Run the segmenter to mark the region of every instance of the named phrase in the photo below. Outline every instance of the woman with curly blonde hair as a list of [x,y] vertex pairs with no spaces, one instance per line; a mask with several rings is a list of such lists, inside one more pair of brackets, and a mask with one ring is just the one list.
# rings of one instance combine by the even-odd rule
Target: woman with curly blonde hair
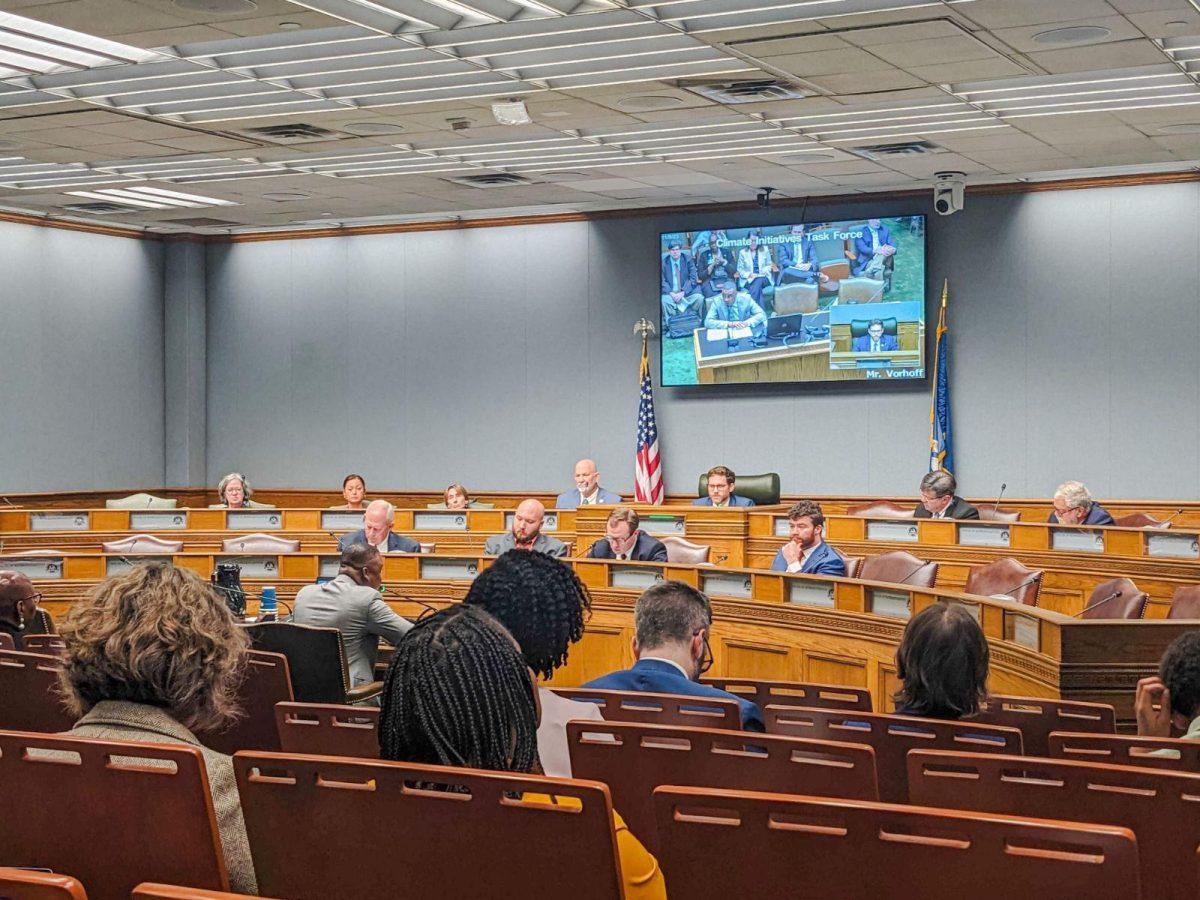
[[66,647],[62,677],[69,704],[82,716],[69,734],[77,737],[190,745],[203,752],[231,886],[238,892],[257,893],[255,878],[231,758],[203,746],[193,732],[219,729],[240,715],[235,701],[246,657],[247,638],[236,626],[232,614],[208,583],[192,572],[169,565],[148,565],[105,580],[72,608],[60,628]]

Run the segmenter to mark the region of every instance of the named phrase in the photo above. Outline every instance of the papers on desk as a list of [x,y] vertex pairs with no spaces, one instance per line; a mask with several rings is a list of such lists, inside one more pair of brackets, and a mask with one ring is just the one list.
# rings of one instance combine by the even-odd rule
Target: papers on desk
[[711,342],[717,342],[725,340],[738,340],[752,337],[752,330],[746,326],[742,328],[719,329],[707,328],[706,339]]

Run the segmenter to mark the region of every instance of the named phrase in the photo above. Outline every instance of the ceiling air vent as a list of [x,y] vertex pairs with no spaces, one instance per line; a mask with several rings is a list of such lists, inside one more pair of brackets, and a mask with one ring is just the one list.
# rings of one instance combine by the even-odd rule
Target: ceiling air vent
[[773,79],[758,80],[679,82],[679,87],[714,101],[726,104],[733,104],[779,100],[801,99],[810,95],[785,81]]
[[99,201],[80,203],[66,204],[62,208],[69,211],[103,215],[121,213],[140,212],[137,208],[117,203]]
[[449,182],[469,187],[486,188],[533,184],[530,180],[520,175],[508,173],[489,173],[444,179]]
[[322,142],[346,138],[348,135],[305,123],[289,123],[244,129],[234,132],[251,138],[286,145],[306,143]]
[[873,160],[934,154],[947,152],[945,148],[924,140],[912,140],[853,148],[849,151],[862,157]]

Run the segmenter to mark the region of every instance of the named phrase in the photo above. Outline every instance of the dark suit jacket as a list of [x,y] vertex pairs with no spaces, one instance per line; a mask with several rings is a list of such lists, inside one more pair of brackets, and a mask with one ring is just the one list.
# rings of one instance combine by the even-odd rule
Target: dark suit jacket
[[[388,552],[399,552],[420,553],[420,545],[417,541],[394,532],[389,532],[388,543]],[[369,544],[363,528],[357,531],[343,536],[338,543],[339,551],[343,551],[351,545],[356,543]]]
[[[980,518],[978,510],[956,494],[944,513],[944,518],[955,519],[971,519],[976,520]],[[922,504],[918,504],[914,513],[914,518],[932,518],[931,514],[926,510]]]
[[[858,262],[863,265],[873,257],[872,249],[871,230],[864,224],[862,236],[855,239],[855,250],[858,255]],[[878,230],[878,240],[880,246],[887,245],[895,246],[892,241],[889,229],[882,224]]]
[[[735,494],[730,494],[729,507],[751,507],[755,505],[755,500]],[[709,496],[703,496],[692,501],[692,505],[701,506],[711,506],[714,504]]]
[[724,263],[716,265],[710,274],[708,266],[715,254],[705,245],[700,251],[696,268],[700,281],[714,279],[716,287],[728,280],[734,280],[736,269],[736,253],[729,248],[719,248],[718,252],[724,259]]
[[[805,561],[800,571],[803,574],[816,574],[836,576],[846,576],[846,570],[845,561],[840,554],[823,541]],[[772,571],[786,571],[788,564],[781,548],[771,566]]]
[[[852,348],[853,352],[869,352],[871,347],[871,340],[869,335],[865,335],[854,338]],[[898,342],[896,337],[892,335],[883,334],[880,339],[880,351],[893,351],[898,350]]]
[[[1097,503],[1093,502],[1085,519],[1081,524],[1086,525],[1115,525],[1114,520],[1110,513]],[[1052,511],[1047,521],[1053,524],[1057,524],[1057,519]]]
[[800,252],[796,255],[795,248],[795,241],[786,242],[778,244],[778,264],[781,270],[806,263],[810,264],[813,272],[819,272],[819,261],[815,254],[811,239],[806,235],[800,239]]
[[[697,287],[698,280],[695,263],[690,255],[684,252],[680,256],[679,262],[680,280],[680,290],[686,295],[694,293]],[[661,294],[667,294],[673,291],[672,265],[673,261],[669,253],[663,257],[661,267]]]
[[[643,532],[639,531],[636,542],[631,550],[630,558],[637,561],[650,561],[667,562],[667,556],[666,546],[660,541]],[[615,557],[607,538],[602,538],[594,543],[587,554],[588,558],[605,559],[614,559]]]
[[637,662],[633,668],[612,673],[587,683],[582,687],[607,690],[637,691],[736,700],[740,709],[743,729],[763,732],[765,728],[762,712],[755,703],[711,686],[692,681],[684,676],[673,664],[657,660],[645,659]]

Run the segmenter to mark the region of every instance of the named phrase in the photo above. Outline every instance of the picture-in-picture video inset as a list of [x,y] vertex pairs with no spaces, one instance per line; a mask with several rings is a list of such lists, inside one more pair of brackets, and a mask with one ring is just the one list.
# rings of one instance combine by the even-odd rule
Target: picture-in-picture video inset
[[925,216],[897,217],[662,233],[660,239],[661,383],[666,386],[725,383],[834,381],[925,377]]

